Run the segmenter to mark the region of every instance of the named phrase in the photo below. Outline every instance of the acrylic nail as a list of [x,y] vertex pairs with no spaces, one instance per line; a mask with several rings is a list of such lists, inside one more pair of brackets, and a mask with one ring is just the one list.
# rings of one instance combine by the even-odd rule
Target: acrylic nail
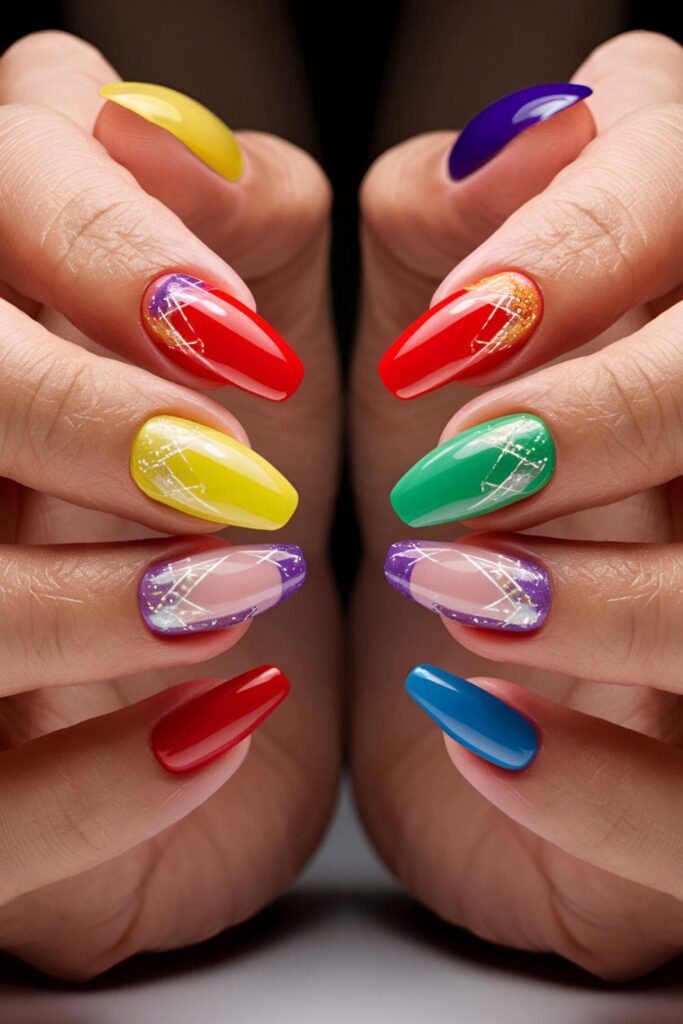
[[527,128],[546,120],[591,95],[592,91],[589,87],[573,83],[552,83],[533,86],[517,91],[496,101],[477,114],[465,127],[458,137],[448,157],[448,169],[450,177],[455,180],[461,180],[485,165],[513,139]]
[[303,377],[303,366],[298,357],[268,322],[228,293],[214,285],[185,273],[170,273],[159,276],[149,284],[142,298],[141,319],[147,333],[156,346],[176,365],[213,386],[231,385],[275,402],[287,400],[297,389]]
[[480,516],[527,498],[548,484],[555,469],[555,448],[548,426],[538,417],[524,413],[506,416],[485,422],[456,435],[435,448],[411,467],[395,486],[391,494],[391,501],[396,514],[409,526],[420,527]]
[[512,632],[526,632],[538,629],[547,617],[551,602],[551,588],[549,575],[543,567],[525,558],[511,556],[472,544],[441,543],[433,541],[403,541],[392,544],[388,552],[384,568],[386,579],[398,592],[433,612],[468,626]]
[[259,544],[255,545],[224,546],[208,550],[177,560],[167,560],[151,565],[144,573],[139,586],[139,607],[144,622],[154,632],[169,636],[224,629],[260,615],[290,597],[303,585],[306,575],[306,566],[302,550],[296,545]]
[[197,518],[227,525],[266,530],[279,529],[289,520],[297,507],[298,494],[286,478],[260,455],[228,435],[207,426],[176,417],[163,415],[148,420],[135,435],[131,450],[130,471],[134,482],[149,498]]
[[149,83],[131,82],[115,82],[100,88],[100,94],[106,99],[133,112],[151,123],[163,128],[177,138],[206,165],[231,182],[238,180],[243,172],[243,160],[241,151],[233,133],[218,117],[197,101],[173,89]]
[[380,362],[378,372],[385,386],[399,399],[412,399],[457,380],[463,380],[495,369],[525,345],[540,322],[543,308],[541,293],[532,280],[521,273],[506,271],[480,280],[455,292],[427,311],[405,330],[385,353]]
[[286,697],[290,689],[289,681],[283,672],[274,666],[264,665],[246,672],[178,705],[157,722],[151,734],[151,744],[155,757],[164,769],[172,773],[183,773],[193,771],[214,761],[252,733],[275,709]]
[[518,771],[528,766],[535,758],[539,749],[539,738],[536,729],[529,719],[496,696],[464,679],[435,666],[423,664],[413,669],[406,679],[406,689],[414,701],[428,714],[441,730],[457,742],[484,760],[507,770]]

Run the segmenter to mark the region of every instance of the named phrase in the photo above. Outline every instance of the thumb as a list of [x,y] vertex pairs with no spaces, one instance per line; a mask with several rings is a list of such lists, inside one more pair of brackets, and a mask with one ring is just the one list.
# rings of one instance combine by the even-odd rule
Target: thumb
[[[448,166],[460,140],[447,132],[431,133],[408,140],[382,155],[368,172],[362,188],[361,199],[365,228],[365,254],[369,304],[378,301],[379,329],[375,333],[375,357],[391,337],[426,307],[436,286],[446,273],[495,231],[512,212],[543,190],[561,169],[571,163],[593,137],[596,129],[586,105],[580,102],[526,129],[491,157],[487,163],[457,182],[449,176]],[[475,118],[459,137],[464,141],[469,129],[480,118]]]

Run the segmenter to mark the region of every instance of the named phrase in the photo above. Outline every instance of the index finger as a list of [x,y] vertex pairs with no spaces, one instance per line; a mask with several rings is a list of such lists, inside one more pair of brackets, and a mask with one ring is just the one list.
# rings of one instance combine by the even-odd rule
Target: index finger
[[[302,363],[277,332],[254,311],[254,299],[241,278],[205,245],[170,210],[147,193],[86,131],[101,100],[97,90],[114,73],[87,45],[61,35],[60,44],[71,57],[66,80],[78,81],[88,100],[74,100],[75,90],[65,90],[64,112],[53,110],[44,90],[58,77],[60,47],[49,42],[46,66],[38,59],[43,42],[35,36],[0,59],[0,134],[3,138],[0,172],[0,276],[20,293],[59,311],[93,341],[162,376],[193,386],[216,387],[230,384],[277,402],[287,398],[297,389],[303,374]],[[199,104],[193,104],[199,133],[205,120],[238,150],[231,132]],[[43,74],[32,74],[40,64]],[[84,76],[90,88],[82,88]]]

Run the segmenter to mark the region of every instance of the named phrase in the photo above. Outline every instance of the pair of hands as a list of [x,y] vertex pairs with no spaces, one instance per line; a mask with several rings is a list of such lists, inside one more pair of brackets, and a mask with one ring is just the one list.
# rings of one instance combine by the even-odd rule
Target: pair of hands
[[[281,891],[315,845],[327,820],[338,777],[340,748],[340,620],[325,554],[337,473],[339,386],[327,297],[327,185],[311,159],[282,141],[252,132],[239,134],[247,171],[235,186],[221,179],[169,135],[97,97],[115,74],[98,53],[71,37],[49,34],[23,39],[0,63],[1,280],[3,477],[2,704],[3,883],[0,943],[44,969],[69,977],[86,977],[133,953],[194,942],[244,918]],[[352,763],[357,801],[379,851],[408,887],[439,913],[485,937],[523,948],[553,950],[606,977],[638,974],[682,947],[680,799],[679,549],[675,477],[680,470],[680,243],[683,237],[678,169],[683,142],[681,49],[663,37],[637,34],[617,38],[591,55],[574,77],[595,90],[589,101],[525,133],[477,173],[454,186],[442,169],[454,137],[444,132],[408,141],[379,158],[363,187],[365,277],[351,393],[352,459],[366,554],[352,608]],[[543,527],[543,538],[485,537],[485,544],[520,546],[547,567],[553,581],[553,610],[541,632],[512,637],[440,622],[390,592],[380,570],[388,545],[402,536],[386,495],[403,471],[437,441],[474,424],[522,410],[546,420],[559,450],[555,478],[539,493],[470,525],[498,532]],[[166,413],[217,428],[261,452],[298,486],[302,502],[282,537],[305,548],[310,576],[300,595],[254,625],[167,640],[146,631],[134,603],[137,581],[150,564],[187,554],[189,536],[216,526],[144,498],[127,474],[131,439],[142,422]],[[436,297],[504,268],[524,271],[543,289],[545,312],[532,343],[478,385],[489,386],[587,344],[584,356],[472,398],[472,389],[454,383],[407,406],[382,391],[375,365],[390,341]],[[233,389],[223,393],[231,411],[191,390],[202,383],[169,363],[140,332],[137,308],[147,283],[170,267],[217,283],[278,327],[306,364],[306,384],[285,406],[272,405]],[[294,680],[292,696],[256,736],[200,771],[178,778],[161,772],[149,749],[149,729],[205,682],[175,687],[200,662],[202,677],[226,678],[266,660],[280,665]],[[514,777],[448,744],[402,694],[399,680],[419,660],[480,677],[492,659],[514,665],[503,680],[479,681],[537,722],[543,747],[532,767]],[[145,539],[140,526],[183,539]],[[455,537],[453,528],[438,528],[428,538]]]

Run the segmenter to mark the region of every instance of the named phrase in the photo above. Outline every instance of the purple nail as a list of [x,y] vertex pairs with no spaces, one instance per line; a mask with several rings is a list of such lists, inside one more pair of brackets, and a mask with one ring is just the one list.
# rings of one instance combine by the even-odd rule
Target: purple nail
[[262,613],[289,597],[302,586],[306,575],[306,565],[301,548],[293,545],[260,545],[228,546],[201,552],[180,560],[160,562],[149,567],[142,577],[139,590],[139,607],[143,619],[152,632],[173,635],[228,628]]
[[533,86],[513,93],[496,101],[477,114],[463,129],[450,152],[448,160],[448,169],[451,179],[461,180],[482,167],[514,138],[527,128],[545,120],[591,95],[592,91],[589,87],[571,83],[559,83]]
[[535,630],[541,626],[548,614],[551,602],[551,587],[548,572],[537,563],[468,544],[451,544],[426,541],[407,541],[394,543],[389,549],[384,569],[388,582],[403,595],[434,612],[468,626],[517,632]]

